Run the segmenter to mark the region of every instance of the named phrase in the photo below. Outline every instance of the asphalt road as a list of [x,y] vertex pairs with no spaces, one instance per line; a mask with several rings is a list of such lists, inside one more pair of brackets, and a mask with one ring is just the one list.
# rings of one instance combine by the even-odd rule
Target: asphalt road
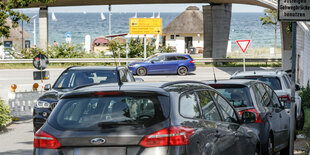
[[[33,150],[33,143],[32,120],[30,115],[29,117],[25,117],[20,120],[15,122],[8,127],[6,131],[0,131],[0,155],[31,155]],[[17,84],[17,91],[23,91],[27,90],[30,91],[33,83],[41,81],[34,81],[32,78],[32,72],[35,70],[27,69],[19,70],[16,69],[12,70],[0,70],[0,97],[6,100],[8,91],[10,91],[10,85]],[[198,67],[196,71],[186,76],[168,75],[157,75],[147,76],[141,77],[146,81],[164,81],[187,80],[214,80],[213,67]],[[231,74],[238,70],[242,70],[242,68],[228,67],[224,68],[214,68],[215,73],[217,79],[225,79],[229,78]],[[53,83],[61,73],[65,69],[49,69],[51,75],[50,80],[44,81],[44,84],[49,83]],[[260,68],[256,67],[254,68],[247,68],[247,70],[256,70],[267,69],[265,68]]]

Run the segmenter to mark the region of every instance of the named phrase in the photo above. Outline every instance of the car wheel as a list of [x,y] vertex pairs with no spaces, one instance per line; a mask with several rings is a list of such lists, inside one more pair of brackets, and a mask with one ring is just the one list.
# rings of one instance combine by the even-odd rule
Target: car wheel
[[139,67],[137,70],[137,75],[141,76],[145,76],[147,72],[146,70],[147,69],[143,67]]
[[185,75],[187,74],[188,70],[185,66],[180,66],[182,67],[179,67],[177,71],[178,75],[186,76]]
[[290,141],[289,139],[288,144],[285,148],[280,151],[280,155],[289,155],[290,154],[289,151],[290,153],[289,147],[290,149]]
[[301,114],[299,115],[301,115],[299,120],[296,121],[297,129],[298,130],[303,130],[305,118],[304,114],[304,110],[305,109],[301,108]]
[[273,149],[274,145],[273,147],[273,142],[271,137],[268,138],[267,149],[268,149],[267,152],[268,150],[268,155],[273,155],[274,153],[273,154]]
[[257,145],[254,155],[261,155],[260,150],[260,149],[259,145]]

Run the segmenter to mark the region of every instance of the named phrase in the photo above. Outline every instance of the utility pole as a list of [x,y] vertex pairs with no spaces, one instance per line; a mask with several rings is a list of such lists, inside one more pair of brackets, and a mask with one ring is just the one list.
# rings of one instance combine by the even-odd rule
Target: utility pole
[[21,22],[22,22],[22,49],[24,49],[24,38],[23,33],[24,35],[23,22],[23,18]]
[[294,141],[295,123],[295,89],[296,83],[295,85],[296,77],[296,28],[297,24],[296,22],[292,22],[292,64],[291,87],[291,99],[290,116],[290,151],[290,155],[294,155]]
[[[109,37],[110,35],[111,36],[111,9],[111,4],[109,4],[109,9],[108,7],[109,11]],[[112,38],[110,36],[110,39],[111,41],[111,39]]]

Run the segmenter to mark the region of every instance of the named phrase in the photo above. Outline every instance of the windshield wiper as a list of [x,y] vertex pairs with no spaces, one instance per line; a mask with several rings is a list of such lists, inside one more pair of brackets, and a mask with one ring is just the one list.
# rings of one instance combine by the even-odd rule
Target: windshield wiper
[[69,89],[71,88],[65,87],[56,87],[53,89]]

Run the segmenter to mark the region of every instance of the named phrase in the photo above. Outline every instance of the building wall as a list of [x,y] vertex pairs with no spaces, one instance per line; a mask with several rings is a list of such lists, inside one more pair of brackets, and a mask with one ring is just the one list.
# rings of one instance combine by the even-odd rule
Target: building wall
[[[166,46],[176,47],[177,53],[184,53],[185,51],[185,37],[193,37],[193,44],[192,46],[196,48],[199,47],[203,48],[204,43],[203,42],[203,36],[201,33],[199,37],[197,34],[166,34]],[[171,39],[171,35],[174,35],[174,39]],[[176,35],[179,35],[177,38]]]
[[303,29],[299,24],[297,27],[297,50],[296,63],[297,73],[296,71],[297,77],[297,82],[300,84],[304,87],[308,86],[307,85],[307,82],[310,81],[310,68],[309,70],[310,62],[310,36],[308,32]]

